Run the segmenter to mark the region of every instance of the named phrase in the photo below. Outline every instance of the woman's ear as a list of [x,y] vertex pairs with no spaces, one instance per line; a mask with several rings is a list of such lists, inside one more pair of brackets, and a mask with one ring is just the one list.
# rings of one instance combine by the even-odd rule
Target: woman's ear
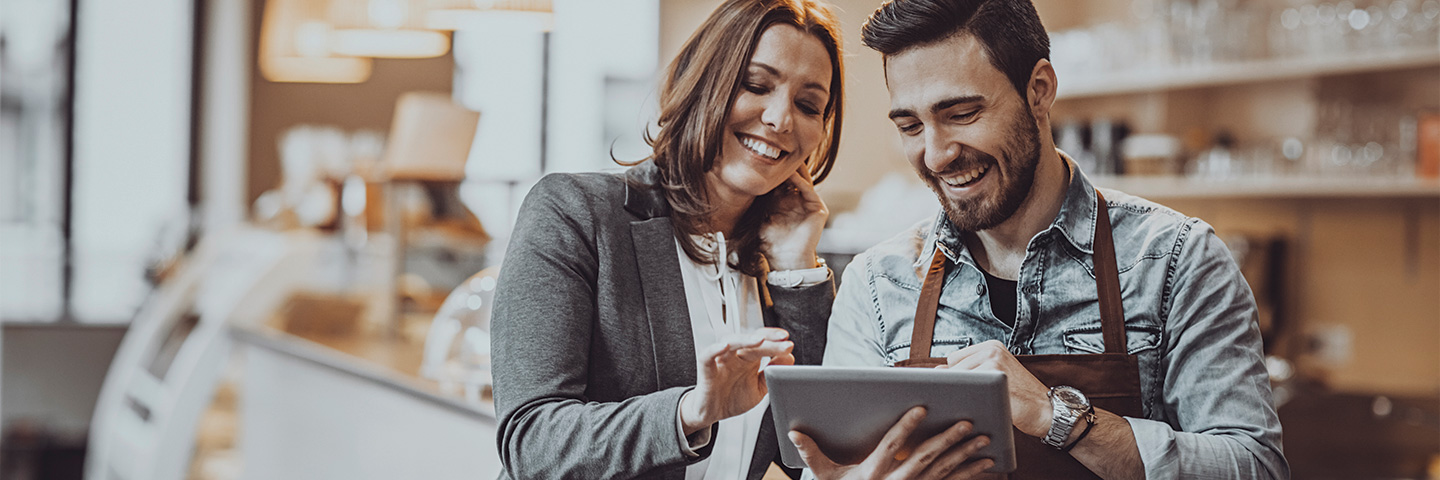
[[1057,78],[1050,60],[1040,59],[1034,67],[1027,88],[1028,106],[1031,110],[1036,119],[1047,118],[1056,98]]

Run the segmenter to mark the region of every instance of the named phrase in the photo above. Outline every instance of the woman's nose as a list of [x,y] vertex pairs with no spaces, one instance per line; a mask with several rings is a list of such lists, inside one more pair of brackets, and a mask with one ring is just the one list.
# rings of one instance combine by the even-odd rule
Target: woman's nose
[[777,98],[766,102],[765,109],[762,115],[762,122],[768,127],[778,133],[788,133],[792,127],[793,119],[793,113],[788,101]]

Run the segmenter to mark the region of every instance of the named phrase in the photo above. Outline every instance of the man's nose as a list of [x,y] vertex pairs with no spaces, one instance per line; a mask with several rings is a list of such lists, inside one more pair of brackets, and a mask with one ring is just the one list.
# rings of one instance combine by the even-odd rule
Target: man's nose
[[926,167],[933,172],[943,172],[960,155],[961,145],[944,135],[932,129],[927,129],[925,133],[925,148],[923,161]]

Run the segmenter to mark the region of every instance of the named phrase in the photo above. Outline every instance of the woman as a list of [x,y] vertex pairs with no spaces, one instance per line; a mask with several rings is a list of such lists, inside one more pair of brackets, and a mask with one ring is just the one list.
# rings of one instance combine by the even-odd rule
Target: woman
[[728,0],[709,16],[670,66],[661,96],[660,132],[649,140],[654,154],[622,174],[555,174],[542,179],[524,201],[500,276],[493,318],[494,393],[499,423],[499,447],[507,478],[664,479],[759,478],[778,459],[777,438],[768,413],[761,364],[820,363],[834,290],[831,276],[814,251],[829,212],[812,187],[829,173],[839,144],[843,72],[838,23],[828,8],[809,0]]

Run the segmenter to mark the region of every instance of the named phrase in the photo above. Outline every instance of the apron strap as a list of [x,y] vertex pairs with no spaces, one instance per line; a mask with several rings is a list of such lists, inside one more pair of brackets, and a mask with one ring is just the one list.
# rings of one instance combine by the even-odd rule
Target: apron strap
[[1094,251],[1093,259],[1105,349],[1106,353],[1127,354],[1127,349],[1124,331],[1124,315],[1110,220],[1108,214],[1108,203],[1097,189],[1097,218],[1093,243]]
[[925,277],[920,294],[916,315],[912,325],[912,338],[910,352],[910,359],[917,361],[929,358],[933,341],[933,334],[939,298],[942,292],[944,273],[947,259],[937,244],[934,250],[932,261]]
[[[1125,354],[1124,318],[1117,267],[1107,202],[1097,189],[1097,217],[1093,242],[1094,246],[1093,260],[1105,352]],[[923,283],[912,327],[910,358],[912,362],[930,358],[938,302],[943,289],[944,272],[947,259],[937,244]]]

